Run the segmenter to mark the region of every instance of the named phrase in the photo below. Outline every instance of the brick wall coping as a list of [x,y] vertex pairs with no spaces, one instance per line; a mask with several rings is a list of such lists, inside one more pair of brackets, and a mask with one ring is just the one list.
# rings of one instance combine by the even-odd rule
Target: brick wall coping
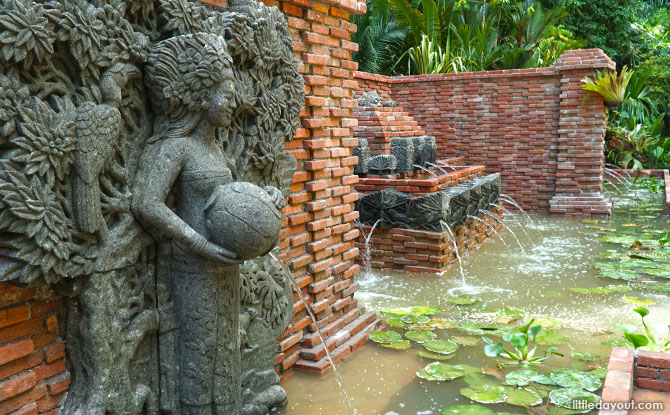
[[[367,12],[367,8],[366,1],[362,0],[320,0],[324,3],[339,7],[353,14],[364,14]],[[300,6],[307,7],[313,7],[313,0],[292,0],[292,2]]]
[[354,78],[369,80],[378,82],[391,83],[434,82],[442,81],[446,79],[453,80],[530,77],[555,76],[561,71],[568,71],[586,69],[605,69],[614,70],[617,65],[600,49],[567,50],[552,67],[471,72],[451,73],[424,75],[394,76],[388,76],[357,71],[354,72]]
[[[670,392],[670,353],[653,352],[616,347],[612,349],[602,393],[602,403],[626,403],[632,401],[634,388],[641,389],[648,389],[663,392]],[[628,415],[627,410],[600,409],[599,415]]]

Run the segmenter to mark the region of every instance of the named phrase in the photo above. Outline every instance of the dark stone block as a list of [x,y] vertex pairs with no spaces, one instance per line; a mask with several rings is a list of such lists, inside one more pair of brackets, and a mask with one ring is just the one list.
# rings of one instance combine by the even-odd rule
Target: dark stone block
[[397,159],[397,165],[395,171],[398,173],[408,173],[414,170],[413,163],[414,165],[414,147],[412,138],[406,137],[395,137],[391,139],[391,154]]
[[360,175],[369,173],[368,172],[370,157],[370,151],[367,139],[359,138],[357,146],[352,149],[352,154],[358,157],[358,162],[354,169],[354,174]]
[[397,166],[397,162],[396,158],[392,155],[382,154],[371,157],[368,164],[368,170],[370,174],[383,175],[388,175],[393,174]]

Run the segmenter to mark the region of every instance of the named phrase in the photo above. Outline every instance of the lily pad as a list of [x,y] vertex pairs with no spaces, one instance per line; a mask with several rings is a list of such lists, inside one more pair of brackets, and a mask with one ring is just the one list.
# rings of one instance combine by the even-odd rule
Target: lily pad
[[528,385],[532,382],[532,378],[538,375],[536,371],[525,369],[519,369],[521,370],[516,370],[507,374],[505,380],[508,385],[517,386],[524,386]]
[[622,298],[627,302],[632,304],[641,305],[652,305],[656,302],[650,299],[639,299],[641,298],[623,296]]
[[627,285],[608,285],[610,286],[602,287],[585,288],[575,287],[569,289],[575,293],[590,294],[610,294],[616,292],[625,292],[630,291],[633,289]]
[[439,361],[443,361],[448,360],[456,356],[453,354],[449,355],[445,355],[436,353],[434,353],[424,350],[420,350],[418,353],[419,356],[428,359],[435,361],[435,360]]
[[430,351],[441,354],[451,354],[457,351],[459,347],[455,342],[447,340],[430,340],[423,344],[424,348]]
[[633,244],[639,237],[635,235],[623,235],[609,234],[602,237],[598,238],[598,241],[602,242],[618,244],[622,245],[627,247]]
[[[552,330],[561,329],[565,325],[564,321],[558,318],[546,316],[535,316],[533,325],[538,325],[543,328],[542,332],[545,332],[547,330]],[[530,319],[526,319],[524,323],[527,324],[530,322]]]
[[404,350],[409,349],[412,347],[410,341],[408,340],[402,340],[397,342],[389,343],[381,343],[381,346],[384,347],[393,349]]
[[600,398],[596,395],[579,388],[562,388],[551,391],[549,395],[551,402],[558,406],[572,410],[577,409],[582,409],[576,407],[577,403],[585,402],[595,404],[599,402]]
[[572,352],[571,355],[572,357],[577,359],[581,361],[589,362],[594,361],[601,359],[601,357],[592,353],[588,353]]
[[460,389],[460,394],[476,402],[488,404],[503,403],[506,398],[505,390],[501,386],[495,387],[487,385],[483,385],[479,386],[475,386]]
[[455,405],[442,409],[441,415],[495,415],[494,411],[486,407],[479,405],[472,404],[470,405]]
[[670,292],[670,283],[665,283],[661,284],[646,284],[641,286],[643,289],[652,291],[661,292]]
[[410,310],[404,309],[384,309],[379,312],[383,315],[399,317],[411,314]]
[[426,323],[431,320],[430,319],[430,318],[424,315],[407,314],[399,318],[403,321],[408,324],[421,324]]
[[422,307],[413,307],[409,310],[414,314],[425,315],[432,315],[437,313],[441,311],[442,310],[438,307],[429,307],[426,306]]
[[602,344],[611,347],[631,347],[632,345],[631,343],[624,339],[610,339],[612,340],[607,340],[600,343]]
[[598,389],[603,385],[599,377],[589,372],[583,372],[573,369],[558,369],[551,372],[550,377],[555,383],[563,388],[578,388],[585,389],[589,391],[594,391]]
[[451,337],[450,340],[462,346],[474,346],[480,343],[479,339],[477,337],[467,336],[457,336],[455,337]]
[[589,373],[593,375],[598,377],[600,380],[605,379],[607,374],[607,369],[606,367],[602,367],[602,368],[595,369],[588,372]]
[[407,324],[401,318],[395,317],[391,317],[387,319],[386,318],[387,323],[393,327],[402,328],[404,328]]
[[402,336],[398,333],[393,331],[377,331],[370,333],[369,338],[373,341],[379,343],[383,343],[388,344],[397,342],[402,340]]
[[459,295],[461,296],[456,296],[448,298],[446,301],[452,304],[459,305],[470,305],[474,304],[479,301],[477,298],[469,295]]
[[641,275],[633,272],[617,270],[602,270],[599,275],[599,277],[615,279],[622,280],[636,280],[641,278]]
[[422,369],[416,372],[417,376],[423,379],[431,381],[446,381],[456,379],[464,376],[465,372],[462,367],[458,366],[459,365],[454,366],[439,362],[431,362]]
[[640,271],[652,276],[664,278],[670,278],[670,269],[664,268],[655,269],[653,268],[644,268],[640,270]]
[[536,336],[535,341],[536,343],[542,345],[559,345],[567,343],[570,339],[568,335],[558,332],[550,330],[543,330]]
[[475,371],[471,371],[465,374],[464,380],[467,384],[473,387],[479,387],[485,385],[491,387],[498,387],[502,385],[499,379],[493,376],[483,373],[481,369],[475,369]]
[[409,340],[414,341],[419,343],[423,343],[429,340],[436,339],[437,335],[431,331],[421,330],[419,331],[409,331],[405,333],[405,337]]
[[506,396],[505,403],[512,405],[525,407],[529,407],[537,405],[542,403],[542,398],[536,393],[530,390],[522,388],[517,388],[509,386],[503,386],[504,391]]

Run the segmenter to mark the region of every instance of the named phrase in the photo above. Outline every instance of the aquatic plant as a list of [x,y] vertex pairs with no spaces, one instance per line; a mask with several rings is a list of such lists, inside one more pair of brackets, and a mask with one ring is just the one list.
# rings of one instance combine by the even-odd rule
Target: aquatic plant
[[652,351],[659,351],[661,352],[670,351],[670,333],[668,333],[665,339],[657,341],[656,338],[644,321],[644,317],[649,314],[649,310],[644,307],[638,307],[632,310],[641,316],[641,318],[643,327],[646,334],[638,334],[632,332],[636,329],[634,326],[622,325],[617,325],[624,333],[625,338],[633,345],[635,349],[642,347]]
[[502,342],[496,343],[483,335],[482,339],[486,344],[484,350],[486,355],[492,357],[499,357],[508,361],[500,364],[505,365],[512,365],[533,366],[533,364],[538,364],[548,359],[553,355],[564,356],[556,351],[558,347],[551,347],[543,352],[543,356],[535,356],[537,349],[537,345],[531,348],[531,343],[535,343],[535,338],[542,329],[540,325],[532,326],[535,320],[533,318],[529,323],[524,326],[519,328],[512,332],[506,333],[502,336],[504,341],[509,342],[514,349],[513,351],[505,348]]

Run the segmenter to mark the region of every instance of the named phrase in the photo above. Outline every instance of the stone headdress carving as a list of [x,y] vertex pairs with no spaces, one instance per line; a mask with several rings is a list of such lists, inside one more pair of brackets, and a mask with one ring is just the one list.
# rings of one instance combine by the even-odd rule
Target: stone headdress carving
[[[166,117],[175,133],[198,122],[187,115],[208,105],[210,89],[222,67],[232,68],[235,90],[232,123],[223,149],[233,168],[236,179],[264,186],[273,185],[287,192],[296,161],[283,153],[284,143],[294,135],[305,96],[286,22],[281,12],[249,0],[231,1],[229,9],[220,11],[189,0],[54,0],[50,1],[4,0],[0,6],[0,281],[34,284],[49,284],[68,298],[66,327],[70,370],[76,372],[63,413],[118,414],[158,413],[160,405],[161,385],[155,343],[160,330],[155,287],[156,244],[134,218],[129,202],[142,148],[159,133],[153,129],[156,117]],[[263,330],[252,328],[267,316],[269,327],[281,322],[273,311],[278,292],[288,286],[264,258],[242,266],[245,273],[264,272],[249,308],[260,307],[247,324],[247,337]],[[166,53],[175,58],[166,66],[145,65],[153,43],[164,45],[151,53]],[[172,55],[170,39],[198,44],[187,53]],[[161,90],[147,89],[142,78],[152,77]]]

